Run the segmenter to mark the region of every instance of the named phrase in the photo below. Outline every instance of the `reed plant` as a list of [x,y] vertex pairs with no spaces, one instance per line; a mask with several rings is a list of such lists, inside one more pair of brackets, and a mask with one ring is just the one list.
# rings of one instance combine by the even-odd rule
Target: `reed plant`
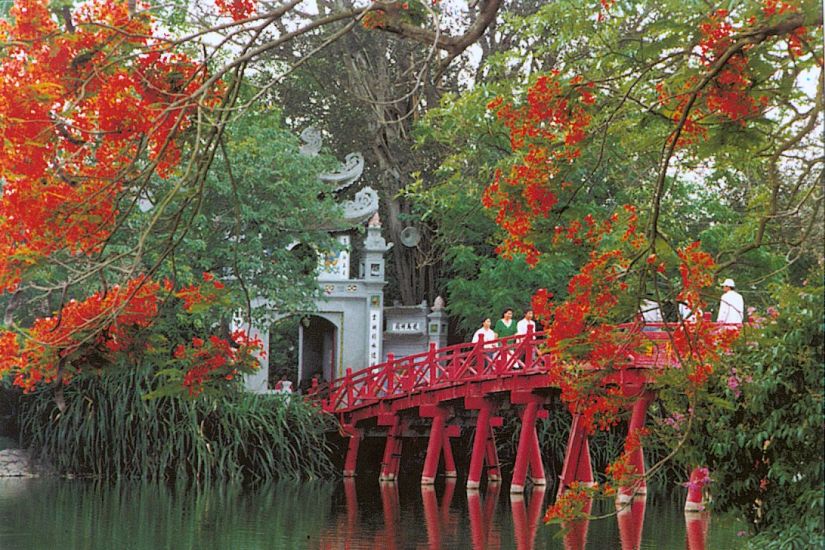
[[138,367],[77,378],[65,389],[66,410],[61,414],[54,402],[52,393],[46,390],[23,397],[20,418],[21,442],[63,475],[90,476],[111,479],[178,480],[202,482],[229,481],[257,482],[278,479],[306,479],[330,477],[333,471],[326,435],[334,426],[332,419],[296,395],[254,395],[239,390],[190,400],[174,397],[144,398],[157,383],[152,367]]

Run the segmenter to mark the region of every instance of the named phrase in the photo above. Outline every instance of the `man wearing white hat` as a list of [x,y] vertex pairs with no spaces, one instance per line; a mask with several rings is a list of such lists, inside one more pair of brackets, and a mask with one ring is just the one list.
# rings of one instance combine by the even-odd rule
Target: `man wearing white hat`
[[743,296],[734,290],[735,284],[731,278],[727,278],[722,284],[724,292],[721,298],[719,310],[717,318],[717,323],[736,324],[740,324],[743,322],[744,308]]

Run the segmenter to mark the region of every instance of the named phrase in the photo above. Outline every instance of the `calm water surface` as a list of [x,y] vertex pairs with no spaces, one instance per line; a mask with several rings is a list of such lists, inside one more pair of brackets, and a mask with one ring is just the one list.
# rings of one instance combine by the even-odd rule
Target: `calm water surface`
[[[422,490],[415,479],[385,486],[370,477],[353,482],[278,483],[252,489],[237,487],[180,490],[155,484],[120,483],[114,484],[78,480],[0,479],[0,550],[11,549],[325,549],[527,549],[534,548],[585,549],[733,549],[745,546],[736,533],[744,527],[729,518],[699,514],[686,517],[677,500],[648,497],[616,516],[579,525],[562,535],[557,527],[544,526],[540,521],[552,491],[534,490],[519,498],[511,498],[505,486],[468,494],[462,485],[441,481],[434,489]],[[610,511],[612,504],[594,505],[593,513]]]

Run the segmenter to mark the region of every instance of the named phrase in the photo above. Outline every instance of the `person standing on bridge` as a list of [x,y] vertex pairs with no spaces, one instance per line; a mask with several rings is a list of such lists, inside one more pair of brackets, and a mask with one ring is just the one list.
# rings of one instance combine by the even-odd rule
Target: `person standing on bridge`
[[736,324],[742,324],[744,316],[744,305],[743,296],[734,290],[735,284],[732,278],[728,278],[721,284],[724,291],[720,301],[720,305],[717,317],[717,323]]
[[506,308],[502,314],[502,318],[497,321],[494,330],[499,338],[504,338],[516,335],[517,333],[517,324],[513,319],[513,310],[510,308]]
[[475,331],[472,339],[472,343],[477,343],[482,337],[485,343],[484,348],[486,350],[491,350],[496,348],[496,344],[487,344],[487,342],[491,342],[497,338],[496,333],[491,328],[491,318],[484,318],[481,328]]
[[535,323],[533,320],[534,313],[532,309],[527,309],[524,313],[523,319],[520,320],[517,324],[517,328],[516,335],[526,335],[530,332],[535,332]]

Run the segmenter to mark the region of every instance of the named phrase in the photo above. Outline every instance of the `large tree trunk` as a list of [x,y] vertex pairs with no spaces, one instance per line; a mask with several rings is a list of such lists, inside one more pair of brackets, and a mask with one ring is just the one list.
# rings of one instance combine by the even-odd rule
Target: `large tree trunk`
[[390,67],[380,48],[375,53],[362,50],[348,58],[346,64],[351,92],[361,97],[370,98],[369,111],[373,116],[367,123],[371,137],[370,144],[378,180],[378,189],[383,206],[385,237],[396,245],[392,249],[392,269],[398,285],[399,298],[404,305],[415,305],[425,299],[432,301],[435,293],[434,284],[437,266],[431,264],[421,265],[430,241],[424,234],[417,247],[405,247],[400,241],[401,231],[409,224],[410,204],[399,194],[410,181],[410,173],[417,168],[412,151],[413,144],[411,129],[414,117],[410,116],[410,109],[417,109],[416,100],[412,97],[400,102],[392,101],[408,92],[407,87],[398,85],[397,73],[410,70],[405,58],[395,61],[402,66]]

